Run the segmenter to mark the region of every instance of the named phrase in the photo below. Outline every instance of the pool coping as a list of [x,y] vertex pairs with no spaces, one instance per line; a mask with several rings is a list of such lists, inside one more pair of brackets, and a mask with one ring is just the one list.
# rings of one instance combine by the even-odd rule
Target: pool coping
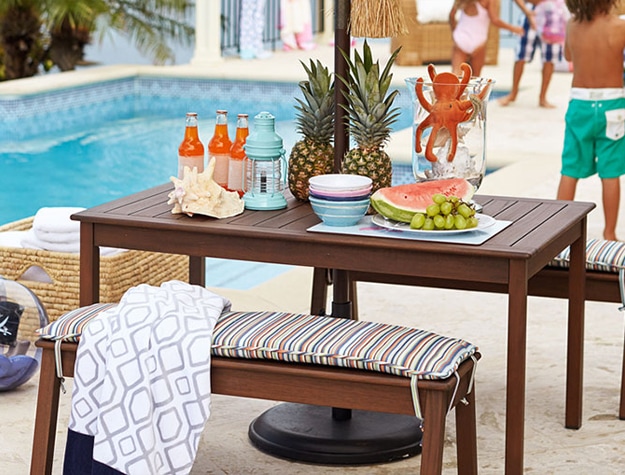
[[[246,81],[296,83],[303,78],[289,74],[281,74],[269,73],[252,75],[233,73],[223,69],[223,65],[219,64],[219,67],[210,68],[187,65],[168,66],[130,65],[92,66],[60,73],[46,74],[15,80],[0,82],[0,95],[3,99],[43,93],[100,82],[137,77],[152,77],[190,79],[215,79]],[[233,65],[239,64],[233,61]],[[262,73],[262,69],[257,71]]]

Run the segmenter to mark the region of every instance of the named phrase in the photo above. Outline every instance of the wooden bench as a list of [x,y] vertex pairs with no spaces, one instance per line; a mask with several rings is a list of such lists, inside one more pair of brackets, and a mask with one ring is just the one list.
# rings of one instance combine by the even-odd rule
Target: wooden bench
[[[455,288],[459,290],[476,291],[483,291],[497,293],[506,293],[508,289],[492,284],[476,283],[456,283],[448,281],[440,282],[435,279],[417,279],[400,276],[394,276],[357,272],[349,272],[351,298],[354,318],[357,318],[357,281],[376,282],[391,284],[445,288]],[[607,271],[592,270],[593,260],[587,264],[586,275],[586,285],[585,300],[619,304],[625,306],[625,301],[621,291],[619,270]],[[529,295],[543,297],[568,299],[568,267],[547,266],[531,278],[528,288]],[[312,308],[317,309],[322,313],[327,301],[327,287],[331,282],[331,275],[327,269],[315,269],[313,280]],[[625,350],[623,355],[619,410],[619,418],[625,421]],[[589,240],[589,247],[592,242],[597,240]]]
[[[210,371],[212,393],[218,394],[323,406],[401,414],[416,415],[410,378],[381,372],[315,364],[303,364],[279,361],[215,356],[215,344]],[[424,423],[424,432],[422,441],[421,474],[440,474],[442,469],[446,414],[451,408],[455,408],[458,474],[477,474],[477,455],[475,397],[472,387],[475,364],[480,356],[477,352],[471,357],[463,360],[452,377],[436,380],[420,379],[417,386],[419,403]],[[61,382],[56,373],[55,341],[40,339],[36,345],[42,349],[42,354],[30,474],[50,474],[52,470]],[[63,342],[59,346],[63,377],[73,377],[78,343]]]

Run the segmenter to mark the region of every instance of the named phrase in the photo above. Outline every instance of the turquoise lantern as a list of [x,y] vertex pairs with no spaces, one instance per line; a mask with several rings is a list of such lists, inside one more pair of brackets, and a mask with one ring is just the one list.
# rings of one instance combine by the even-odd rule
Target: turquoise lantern
[[284,183],[283,178],[286,168],[285,151],[283,147],[283,140],[275,131],[275,117],[268,112],[260,112],[254,119],[254,127],[247,138],[244,148],[248,159],[246,166],[246,192],[243,197],[246,209],[255,210],[275,210],[287,207],[287,202],[283,194]]

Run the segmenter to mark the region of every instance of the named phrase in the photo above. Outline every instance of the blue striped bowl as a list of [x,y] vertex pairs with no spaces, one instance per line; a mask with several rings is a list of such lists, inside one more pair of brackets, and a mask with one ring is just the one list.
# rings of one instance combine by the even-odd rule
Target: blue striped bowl
[[356,201],[335,201],[317,198],[313,196],[308,196],[314,213],[328,226],[352,226],[357,224],[366,213],[370,204],[369,198],[363,199]]

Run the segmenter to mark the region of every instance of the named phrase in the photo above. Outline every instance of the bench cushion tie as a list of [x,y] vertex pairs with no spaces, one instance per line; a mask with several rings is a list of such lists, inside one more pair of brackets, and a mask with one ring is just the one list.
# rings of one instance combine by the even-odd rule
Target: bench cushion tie
[[55,341],[55,362],[56,374],[60,381],[62,391],[65,395],[66,391],[64,385],[65,378],[63,374],[61,360],[61,343],[65,341],[70,342],[78,342],[83,331],[87,324],[94,318],[101,313],[117,306],[115,303],[98,303],[87,306],[78,308],[68,312],[46,326],[37,330],[37,332],[41,338]]

